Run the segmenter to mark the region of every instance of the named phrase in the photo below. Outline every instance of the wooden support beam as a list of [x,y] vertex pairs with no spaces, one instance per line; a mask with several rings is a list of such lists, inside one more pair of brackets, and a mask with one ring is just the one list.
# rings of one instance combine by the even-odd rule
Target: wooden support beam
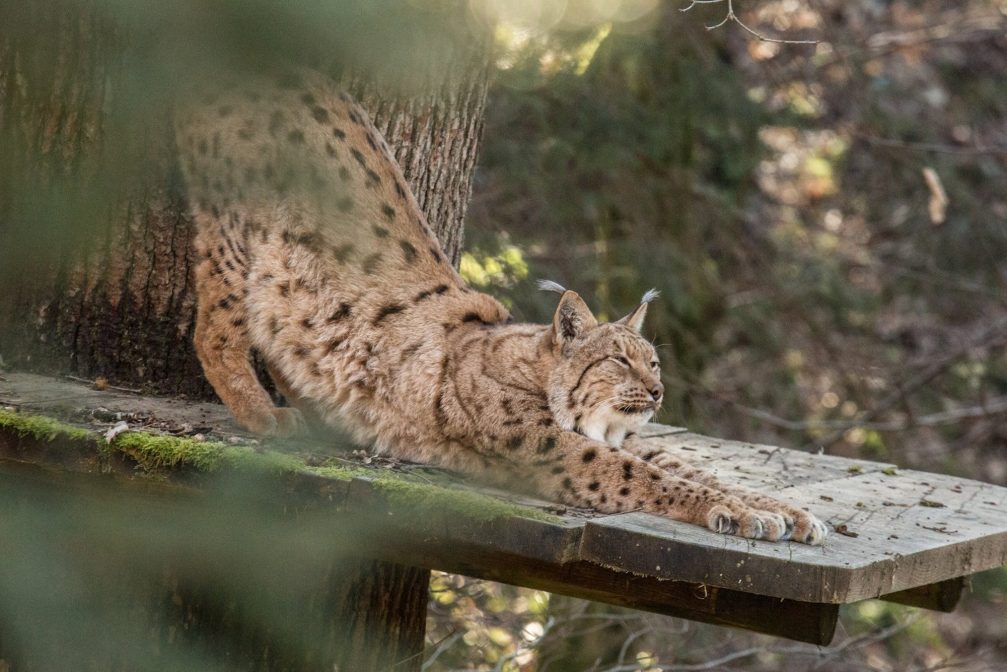
[[965,576],[947,580],[885,595],[881,599],[891,602],[948,613],[953,612],[960,599],[967,580]]
[[461,563],[446,570],[496,581],[529,587],[574,597],[717,625],[730,626],[824,646],[831,642],[836,628],[839,605],[809,603],[763,596],[698,584],[663,580],[624,573],[616,573],[588,562],[576,562],[560,567],[525,562],[503,563],[490,570]]

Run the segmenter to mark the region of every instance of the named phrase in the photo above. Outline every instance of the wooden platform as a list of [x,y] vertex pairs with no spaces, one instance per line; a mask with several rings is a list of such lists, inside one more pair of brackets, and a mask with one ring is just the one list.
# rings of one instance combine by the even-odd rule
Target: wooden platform
[[[467,516],[454,497],[460,490],[486,492],[425,470],[423,478],[437,483],[421,514],[381,481],[396,465],[364,465],[351,479],[329,478],[309,470],[285,474],[274,495],[327,516],[381,522],[354,527],[362,550],[372,556],[709,622],[736,626],[821,644],[831,641],[839,605],[877,597],[930,608],[953,609],[963,577],[1007,563],[1007,488],[941,475],[900,469],[891,465],[715,439],[671,427],[649,425],[646,441],[716,471],[720,477],[805,505],[835,528],[824,546],[746,541],[643,513],[600,515],[499,493],[489,493],[516,508]],[[10,372],[0,377],[0,404],[28,413],[62,416],[99,430],[123,419],[133,428],[213,436],[238,445],[247,442],[220,406],[150,398],[125,392],[99,391],[75,382]],[[147,478],[126,456],[96,459],[101,443],[63,437],[56,448],[38,436],[22,435],[0,426],[0,474],[44,481],[66,479],[100,480],[104,488],[136,488]],[[176,496],[192,497],[191,468],[183,474],[167,473],[169,482],[185,483]],[[299,456],[313,449],[301,445],[293,448]]]

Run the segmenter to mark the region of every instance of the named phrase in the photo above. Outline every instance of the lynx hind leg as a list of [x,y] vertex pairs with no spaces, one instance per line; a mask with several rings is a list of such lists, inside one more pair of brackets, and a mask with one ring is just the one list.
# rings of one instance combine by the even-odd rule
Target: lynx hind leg
[[775,541],[793,540],[811,545],[818,545],[823,543],[828,533],[827,525],[809,512],[771,497],[740,486],[733,486],[722,482],[711,472],[692,465],[664,450],[655,448],[637,439],[625,441],[623,447],[629,452],[673,475],[693,481],[736,497],[758,512],[768,521],[770,531],[765,538]]
[[256,434],[286,436],[298,430],[304,424],[297,409],[276,408],[259,381],[250,362],[251,347],[247,332],[247,315],[244,299],[247,260],[240,245],[226,243],[222,237],[217,241],[202,233],[197,239],[197,250],[202,258],[196,269],[197,312],[194,345],[206,377],[222,401],[231,411],[240,425]]
[[321,429],[325,427],[325,422],[312,405],[294,391],[288,379],[273,364],[267,364],[266,368],[277,389],[291,407],[298,412],[305,425],[305,429]]

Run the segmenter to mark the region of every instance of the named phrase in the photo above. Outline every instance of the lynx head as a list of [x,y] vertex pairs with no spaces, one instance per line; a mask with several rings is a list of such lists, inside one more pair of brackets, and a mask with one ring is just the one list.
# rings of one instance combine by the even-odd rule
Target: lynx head
[[548,383],[549,404],[558,426],[619,447],[627,433],[638,429],[650,419],[660,405],[663,395],[658,358],[654,347],[640,333],[649,302],[658,296],[655,290],[647,292],[638,306],[622,319],[601,325],[578,294],[549,282],[541,282],[540,288],[563,293],[552,322],[551,339],[556,361]]

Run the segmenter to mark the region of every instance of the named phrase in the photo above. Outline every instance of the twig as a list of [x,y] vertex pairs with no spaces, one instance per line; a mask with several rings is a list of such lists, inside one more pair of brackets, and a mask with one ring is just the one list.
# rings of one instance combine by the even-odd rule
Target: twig
[[[987,285],[978,283],[960,275],[935,267],[931,261],[928,265],[913,266],[910,262],[904,264],[896,261],[886,260],[883,263],[885,267],[905,276],[916,278],[925,282],[934,283],[953,290],[974,294],[987,298],[992,299],[1001,304],[1007,304],[1007,292],[997,290]],[[872,265],[880,266],[882,262],[872,262]]]
[[823,429],[846,430],[854,428],[860,428],[877,431],[902,431],[916,427],[928,427],[954,423],[963,420],[980,418],[1007,413],[1007,397],[998,397],[988,401],[982,405],[965,407],[916,417],[902,421],[878,422],[865,422],[857,420],[841,421],[797,421],[779,417],[763,410],[752,408],[738,402],[711,394],[711,398],[730,405],[746,415],[756,418],[774,426],[793,431],[806,431],[812,429]]
[[421,664],[421,672],[425,672],[444,652],[450,648],[460,639],[465,635],[456,631],[452,631],[433,646],[436,647],[430,657]]
[[[766,647],[752,647],[747,649],[743,649],[703,663],[675,665],[660,665],[655,668],[665,672],[694,672],[717,669],[730,662],[769,651]],[[631,665],[622,665],[606,668],[605,672],[638,672],[642,669],[638,663]]]
[[[723,26],[729,22],[734,22],[745,31],[759,40],[764,42],[780,44],[818,44],[819,40],[797,40],[774,38],[766,36],[752,28],[745,23],[738,17],[733,8],[733,0],[727,0],[727,13],[721,21],[713,25],[706,25],[707,30],[714,30]],[[698,4],[716,4],[725,0],[690,0],[690,4],[686,7],[679,10],[686,13]]]
[[[142,394],[142,390],[122,387],[105,384],[102,389],[107,389],[135,394]],[[87,379],[67,374],[63,377],[73,381],[91,385],[92,387],[96,386],[96,381],[92,379]]]
[[[972,340],[947,354],[905,381],[873,408],[859,415],[854,421],[859,423],[866,424],[900,404],[906,397],[942,374],[959,360],[973,350],[986,347],[994,347],[1007,342],[1007,317],[997,321]],[[806,447],[805,450],[818,446],[827,446],[841,439],[846,429],[839,429]]]
[[957,146],[938,143],[904,141],[895,139],[878,137],[858,131],[854,131],[853,135],[871,145],[902,149],[912,151],[941,153],[957,155],[1007,155],[1007,146],[999,145],[989,145]]

